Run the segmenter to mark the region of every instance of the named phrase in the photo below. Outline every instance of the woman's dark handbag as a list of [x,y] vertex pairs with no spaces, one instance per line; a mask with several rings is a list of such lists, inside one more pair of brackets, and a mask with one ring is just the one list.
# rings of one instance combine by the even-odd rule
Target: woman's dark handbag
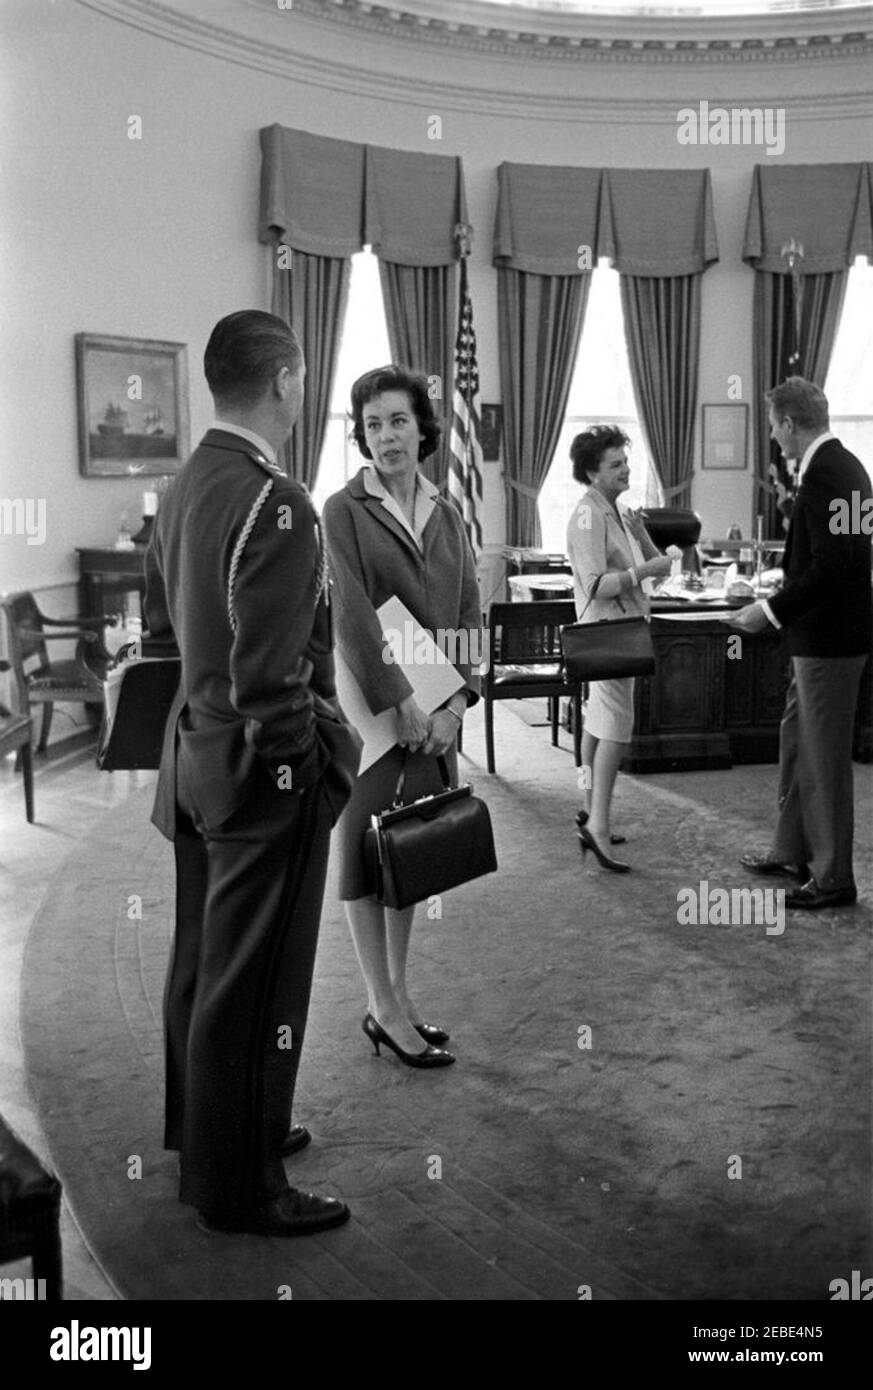
[[587,682],[650,675],[655,671],[655,659],[650,624],[643,616],[601,620],[588,624],[580,622],[564,626],[561,631],[563,657],[566,674],[570,680]]
[[98,743],[97,764],[102,771],[159,768],[166,724],[179,684],[181,665],[180,657],[124,659],[124,654],[119,652],[120,662],[109,674],[105,687],[104,718]]
[[371,889],[380,902],[392,908],[405,908],[498,869],[490,816],[486,803],[473,795],[470,784],[451,789],[445,758],[437,758],[444,791],[404,805],[402,800],[407,758],[398,780],[393,808],[371,817],[371,828],[364,833],[364,858]]

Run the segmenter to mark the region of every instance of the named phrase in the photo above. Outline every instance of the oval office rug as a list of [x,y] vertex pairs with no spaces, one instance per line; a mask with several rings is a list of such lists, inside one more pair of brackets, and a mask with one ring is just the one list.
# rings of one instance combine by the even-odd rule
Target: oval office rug
[[[365,997],[342,914],[329,881],[295,1117],[313,1130],[313,1145],[286,1164],[290,1182],[348,1199],[353,1220],[340,1230],[298,1240],[206,1235],[176,1198],[176,1157],[163,1151],[161,997],[172,932],[172,850],[149,825],[152,789],[139,789],[108,815],[54,881],[28,938],[22,985],[22,1026],[28,1078],[67,1199],[94,1255],[122,1297],[141,1299],[277,1299],[284,1288],[296,1299],[576,1300],[586,1288],[595,1299],[827,1299],[830,1280],[870,1266],[870,913],[867,906],[826,914],[790,914],[781,936],[757,926],[678,925],[676,884],[742,884],[736,856],[769,829],[776,768],[739,768],[730,773],[620,779],[616,822],[627,834],[636,872],[621,879],[582,864],[571,823],[577,799],[571,756],[502,710],[501,777],[460,760],[492,808],[501,871],[444,897],[441,919],[416,923],[410,977],[429,1018],[450,1028],[458,1065],[430,1074],[374,1053],[360,1029]],[[467,743],[479,756],[482,733],[472,718]],[[860,890],[870,894],[869,853]]]

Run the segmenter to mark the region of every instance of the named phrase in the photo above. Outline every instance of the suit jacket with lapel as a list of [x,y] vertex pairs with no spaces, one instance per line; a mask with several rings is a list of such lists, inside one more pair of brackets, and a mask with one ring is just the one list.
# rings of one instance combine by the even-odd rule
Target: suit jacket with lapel
[[[644,616],[648,611],[648,600],[642,589],[636,586],[615,598],[598,598],[596,594],[597,581],[605,574],[626,570],[635,564],[625,530],[607,499],[595,487],[588,487],[583,493],[568,523],[567,536],[567,550],[573,573],[575,605],[578,619],[585,622],[619,619],[623,616]],[[640,546],[645,559],[653,558],[661,553],[647,534]]]
[[[174,636],[182,658],[180,690],[167,727],[153,820],[169,838],[175,830],[177,761],[184,764],[186,785],[194,791],[199,821],[207,829],[219,827],[247,798],[259,760],[278,782],[280,768],[290,769],[291,790],[304,790],[326,772],[335,774],[324,783],[337,811],[349,793],[357,763],[355,740],[339,712],[335,697],[330,614],[319,580],[322,570],[315,512],[307,491],[240,436],[213,428],[180,471],[158,513],[146,562],[146,620],[153,636]],[[234,548],[253,505],[269,478],[274,484],[250,532],[236,575],[233,605],[238,630],[233,634],[228,613],[228,575]]]
[[871,613],[871,536],[857,532],[842,535],[836,527],[837,511],[830,503],[843,498],[853,516],[853,492],[862,504],[873,492],[864,466],[834,438],[819,446],[809,463],[796,498],[783,559],[784,587],[769,603],[776,618],[786,629],[786,645],[791,656],[838,657],[869,653],[873,636]]
[[[481,603],[473,556],[457,508],[440,496],[421,536],[422,550],[400,523],[364,486],[362,470],[324,504],[323,518],[333,580],[338,641],[373,713],[383,713],[413,692],[400,667],[384,659],[386,644],[375,609],[395,594],[431,636],[443,631],[469,633],[468,641],[459,645],[459,654],[478,655],[481,626]],[[479,698],[478,662],[458,660],[454,651],[446,652],[465,680],[469,704]]]

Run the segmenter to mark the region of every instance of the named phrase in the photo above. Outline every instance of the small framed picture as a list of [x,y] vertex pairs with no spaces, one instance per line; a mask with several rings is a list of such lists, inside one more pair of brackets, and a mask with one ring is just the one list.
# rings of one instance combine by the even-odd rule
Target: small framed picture
[[703,404],[702,409],[703,432],[702,451],[702,468],[707,469],[721,469],[744,470],[747,466],[748,403],[731,403],[727,404]]
[[502,433],[502,404],[487,404],[483,403],[481,409],[481,440],[483,461],[497,461],[500,456],[500,452]]
[[187,349],[185,344],[83,333],[76,334],[76,354],[80,471],[86,477],[119,477],[173,474],[189,455]]

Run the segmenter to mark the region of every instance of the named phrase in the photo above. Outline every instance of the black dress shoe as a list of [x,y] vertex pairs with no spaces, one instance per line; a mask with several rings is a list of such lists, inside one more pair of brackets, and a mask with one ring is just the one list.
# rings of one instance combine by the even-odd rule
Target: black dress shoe
[[758,874],[797,878],[801,882],[806,882],[809,877],[809,870],[807,865],[801,863],[796,865],[773,859],[767,854],[750,852],[740,856],[740,863],[745,867]]
[[415,1025],[415,1029],[425,1042],[437,1047],[443,1047],[450,1039],[450,1034],[444,1030],[436,1026],[427,1023],[423,1023],[419,1025]]
[[292,1125],[282,1145],[280,1152],[283,1157],[289,1156],[305,1148],[311,1141],[311,1133],[302,1125]]
[[[586,826],[589,818],[589,813],[583,809],[580,809],[576,816],[576,825],[580,830]],[[625,844],[627,841],[625,836],[616,834],[610,834],[610,843],[613,845]]]
[[449,1052],[427,1044],[421,1053],[409,1053],[403,1050],[390,1036],[372,1014],[367,1013],[362,1022],[363,1031],[373,1043],[377,1056],[380,1055],[380,1045],[384,1045],[396,1054],[406,1065],[416,1068],[433,1068],[446,1066],[455,1062],[455,1056]]
[[815,910],[854,904],[857,900],[857,890],[855,886],[833,890],[825,890],[820,888],[811,877],[803,886],[786,892],[785,903],[786,908]]
[[196,1220],[200,1229],[210,1233],[250,1234],[285,1237],[313,1234],[342,1224],[350,1218],[350,1209],[341,1201],[289,1188],[287,1192],[249,1212],[232,1215],[198,1212]]
[[628,863],[614,859],[607,855],[587,828],[581,828],[577,832],[583,857],[588,849],[592,850],[602,867],[617,873],[625,873],[630,871],[631,867]]

